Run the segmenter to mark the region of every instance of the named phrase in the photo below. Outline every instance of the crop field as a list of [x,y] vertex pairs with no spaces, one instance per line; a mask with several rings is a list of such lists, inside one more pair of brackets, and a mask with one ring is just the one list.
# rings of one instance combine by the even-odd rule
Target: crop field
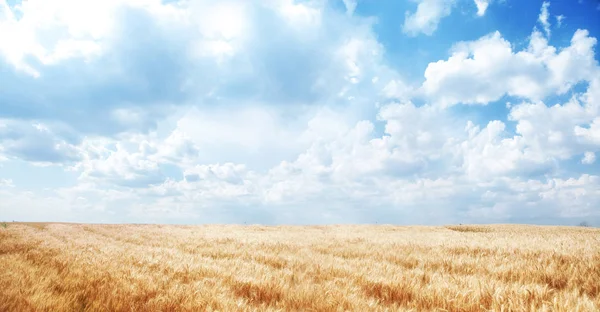
[[515,225],[423,226],[405,227],[381,225],[347,226],[258,226],[224,225],[197,226],[137,225],[99,225],[44,223],[6,223],[0,230],[0,311],[491,311],[600,311],[600,229],[579,227],[552,227]]

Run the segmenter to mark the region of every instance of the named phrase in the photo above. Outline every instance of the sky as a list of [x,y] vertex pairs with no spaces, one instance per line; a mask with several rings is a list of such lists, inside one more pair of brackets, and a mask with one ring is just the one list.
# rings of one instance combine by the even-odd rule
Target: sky
[[600,35],[600,1],[434,0],[381,1],[363,0],[233,0],[211,1],[110,0],[100,1],[62,0],[0,0],[0,220],[108,223],[241,224],[333,224],[356,223],[400,224],[513,223],[574,225],[584,222],[600,227],[600,73],[598,39]]

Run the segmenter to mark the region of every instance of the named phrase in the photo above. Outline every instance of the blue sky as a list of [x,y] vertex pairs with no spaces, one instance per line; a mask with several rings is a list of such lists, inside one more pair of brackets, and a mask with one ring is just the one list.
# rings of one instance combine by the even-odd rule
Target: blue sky
[[600,168],[596,159],[600,150],[600,70],[597,39],[600,35],[600,1],[431,0],[389,1],[348,0],[188,1],[137,0],[133,1],[0,0],[0,219],[26,221],[303,224],[358,223],[432,224],[477,223],[600,224]]

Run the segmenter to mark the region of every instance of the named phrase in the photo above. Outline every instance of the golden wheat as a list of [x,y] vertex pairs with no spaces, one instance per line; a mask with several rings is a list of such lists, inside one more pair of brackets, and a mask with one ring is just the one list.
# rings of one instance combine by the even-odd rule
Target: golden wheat
[[511,225],[432,227],[360,226],[282,226],[278,227],[248,226],[81,225],[77,224],[9,223],[6,228],[0,228],[0,311],[311,311],[599,311],[600,304],[600,230],[591,228],[524,226]]

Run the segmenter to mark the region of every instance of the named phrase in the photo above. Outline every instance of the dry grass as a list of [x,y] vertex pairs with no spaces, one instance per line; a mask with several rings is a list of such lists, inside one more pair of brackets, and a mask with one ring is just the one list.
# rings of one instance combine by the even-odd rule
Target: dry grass
[[381,226],[273,227],[249,226],[78,225],[74,224],[12,224],[0,230],[0,311],[343,311],[489,311],[599,311],[600,304],[600,230],[591,228],[516,226],[403,227]]
[[491,232],[493,227],[489,226],[478,226],[464,225],[460,225],[458,226],[449,226],[445,227],[447,228],[454,231],[463,232],[467,232],[482,233]]

